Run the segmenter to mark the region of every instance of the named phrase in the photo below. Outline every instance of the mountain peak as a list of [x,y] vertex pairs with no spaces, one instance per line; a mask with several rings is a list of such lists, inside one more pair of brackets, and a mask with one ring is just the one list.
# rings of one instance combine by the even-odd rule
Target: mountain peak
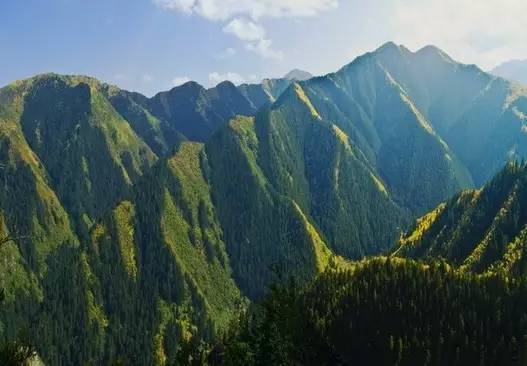
[[298,69],[293,69],[283,77],[284,79],[298,81],[304,81],[312,78],[313,76],[312,74],[306,71]]
[[420,49],[416,52],[415,53],[416,55],[426,57],[438,57],[438,55],[441,59],[450,63],[454,63],[455,62],[449,55],[439,48],[433,45],[426,45]]
[[219,89],[229,90],[230,89],[236,89],[236,88],[235,84],[228,80],[225,80],[216,85],[216,88]]
[[400,51],[400,46],[399,46],[392,41],[388,41],[375,50],[374,53],[378,53],[386,51]]
[[195,81],[191,81],[188,81],[180,85],[174,87],[172,90],[177,89],[203,89],[203,86]]

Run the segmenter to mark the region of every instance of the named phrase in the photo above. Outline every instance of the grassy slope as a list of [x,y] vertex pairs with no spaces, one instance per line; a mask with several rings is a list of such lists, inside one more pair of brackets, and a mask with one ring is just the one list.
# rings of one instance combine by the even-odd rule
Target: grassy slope
[[[93,264],[102,286],[101,298],[110,321],[108,340],[108,347],[114,356],[125,355],[127,362],[163,364],[167,359],[172,359],[179,339],[198,334],[207,338],[226,328],[236,310],[244,302],[239,291],[231,278],[230,268],[215,210],[211,203],[209,189],[201,172],[206,160],[201,144],[184,142],[173,157],[163,160],[140,182],[133,202],[125,201],[119,204],[112,213],[92,230],[92,242]],[[145,332],[153,336],[144,337]]]

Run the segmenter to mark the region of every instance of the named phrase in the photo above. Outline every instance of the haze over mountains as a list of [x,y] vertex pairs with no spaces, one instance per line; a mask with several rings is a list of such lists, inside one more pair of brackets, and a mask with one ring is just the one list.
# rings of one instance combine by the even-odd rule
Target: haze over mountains
[[[276,279],[276,270],[304,281],[323,271],[350,266],[349,261],[391,251],[412,221],[464,189],[480,188],[511,160],[527,157],[527,88],[483,72],[477,66],[458,63],[433,45],[414,52],[389,42],[329,75],[311,78],[302,72],[257,84],[236,86],[227,81],[207,90],[193,81],[149,98],[83,76],[41,75],[0,88],[0,231],[13,237],[15,244],[0,247],[6,265],[0,268],[6,293],[5,310],[0,315],[0,338],[11,339],[21,327],[30,329],[43,359],[50,364],[106,363],[121,357],[128,364],[165,364],[176,357],[177,341],[199,336],[209,340],[224,330],[248,300],[260,299]],[[493,191],[493,183],[482,191],[460,194],[440,210],[450,225],[453,217],[467,217],[476,205],[487,213],[472,242],[451,243],[453,250],[439,247],[435,235],[457,235],[455,226],[443,233],[435,216],[420,220],[428,226],[400,239],[413,245],[399,250],[409,256],[438,255],[459,264],[489,248],[501,248],[500,258],[509,258],[502,239],[483,239],[498,206],[514,205],[507,197],[522,194],[520,177],[501,182],[499,176],[493,182],[506,192],[503,197]],[[512,231],[521,238],[522,210],[510,211],[519,218]],[[491,204],[484,200],[486,191],[493,198]],[[514,167],[511,174],[519,174],[523,168]]]
[[505,62],[497,66],[489,72],[495,75],[511,80],[516,81],[524,85],[527,85],[527,60],[510,60],[512,61]]

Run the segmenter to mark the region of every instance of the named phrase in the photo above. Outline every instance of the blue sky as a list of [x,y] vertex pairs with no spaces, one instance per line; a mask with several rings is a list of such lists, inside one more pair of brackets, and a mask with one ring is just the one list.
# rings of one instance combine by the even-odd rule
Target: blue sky
[[226,78],[236,82],[256,82],[265,77],[279,77],[293,68],[305,69],[315,74],[323,74],[337,69],[359,55],[391,40],[415,50],[427,44],[435,44],[459,61],[478,64],[486,70],[506,60],[527,58],[527,33],[524,26],[527,4],[526,0],[487,0],[483,1],[461,0],[372,0],[367,2],[350,0],[11,0],[0,0],[0,85],[43,72],[90,75],[125,88],[142,92],[148,95],[191,79],[209,87]]

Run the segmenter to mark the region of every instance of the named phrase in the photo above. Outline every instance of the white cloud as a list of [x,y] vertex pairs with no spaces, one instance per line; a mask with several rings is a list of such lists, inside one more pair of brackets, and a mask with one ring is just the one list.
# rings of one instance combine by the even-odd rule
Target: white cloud
[[214,20],[227,20],[230,18],[238,16],[249,16],[255,20],[264,17],[274,18],[285,17],[303,17],[316,16],[319,12],[331,9],[336,8],[338,4],[338,0],[152,0],[156,5],[164,9],[182,12],[190,14],[196,14],[207,19]]
[[187,76],[179,76],[172,79],[172,86],[177,87],[175,86],[179,86],[188,82],[192,80]]
[[235,84],[241,84],[245,82],[245,80],[242,76],[237,73],[233,72],[220,73],[216,72],[213,72],[209,74],[209,80],[215,85],[216,85],[221,82],[226,80],[230,81]]
[[235,18],[228,23],[223,29],[224,32],[229,33],[234,35],[238,38],[245,41],[258,41],[264,38],[266,33],[265,29],[259,25],[249,20],[246,20],[242,18]]
[[265,58],[276,59],[281,59],[283,55],[281,51],[274,50],[272,47],[272,41],[266,37],[266,32],[264,28],[250,20],[242,18],[235,18],[228,23],[223,29],[224,32],[232,34],[241,40],[246,41],[246,47],[247,49],[260,55]]
[[257,42],[253,43],[248,43],[246,46],[247,49],[260,55],[265,58],[279,60],[283,58],[283,52],[272,49],[272,40],[268,39],[262,39]]
[[246,49],[256,53],[265,58],[276,59],[281,59],[283,56],[282,52],[272,48],[272,40],[266,37],[266,30],[257,22],[262,18],[295,18],[316,16],[320,12],[336,8],[339,0],[151,0],[158,6],[163,9],[197,15],[209,20],[229,21],[222,30],[227,33],[232,34],[241,40],[246,42]]
[[397,41],[415,49],[426,44],[433,44],[442,47],[454,57],[489,68],[502,61],[514,58],[524,58],[527,53],[527,33],[525,29],[525,17],[520,14],[527,14],[527,0],[488,0],[482,1],[460,0],[430,0],[425,2],[420,0],[400,0],[395,3],[393,14],[390,20],[393,34]]

